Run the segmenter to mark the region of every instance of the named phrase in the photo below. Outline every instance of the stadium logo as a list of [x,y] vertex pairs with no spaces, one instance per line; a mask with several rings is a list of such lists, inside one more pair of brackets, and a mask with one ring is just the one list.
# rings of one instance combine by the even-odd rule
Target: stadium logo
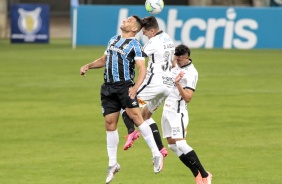
[[[168,34],[173,38],[176,45],[183,43],[188,45],[192,48],[212,48],[216,47],[231,48],[250,49],[255,47],[258,41],[257,36],[254,31],[258,29],[258,24],[255,20],[247,18],[236,20],[237,14],[234,8],[228,8],[226,11],[226,17],[218,18],[208,18],[207,20],[198,17],[190,18],[185,21],[177,19],[178,10],[174,9],[169,10],[168,15],[169,19],[167,25],[167,27],[165,23],[162,19],[158,18],[158,24],[166,26]],[[180,36],[181,40],[175,40],[176,30],[181,28]],[[218,32],[222,32],[222,34],[218,34]],[[223,40],[221,44],[219,40]],[[160,27],[165,30],[165,27]]]
[[[194,17],[190,17],[187,19],[183,18],[179,18],[177,9],[172,8],[168,10],[167,20],[157,17],[160,29],[168,33],[173,40],[175,45],[184,44],[188,45],[192,48],[224,48],[228,49],[231,48],[250,49],[256,47],[258,40],[256,33],[259,27],[258,21],[250,18],[238,18],[237,13],[234,8],[230,8],[226,9],[226,15],[218,18],[212,17],[205,18],[196,16]],[[123,8],[119,12],[119,22],[122,22],[128,15],[128,9]],[[148,40],[148,37],[142,36],[142,32],[139,32],[136,36],[136,38],[145,44]],[[120,29],[116,32],[120,35]]]
[[40,16],[41,10],[41,9],[42,8],[38,7],[32,11],[27,11],[21,8],[18,10],[19,16],[20,14],[18,21],[18,25],[21,32],[27,34],[34,34],[38,32],[38,31],[41,27],[42,21]]

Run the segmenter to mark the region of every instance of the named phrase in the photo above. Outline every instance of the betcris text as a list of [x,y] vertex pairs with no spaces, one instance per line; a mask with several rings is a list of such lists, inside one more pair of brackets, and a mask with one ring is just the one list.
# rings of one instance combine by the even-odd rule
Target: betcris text
[[[249,18],[237,18],[238,14],[234,8],[226,8],[224,13],[222,17],[213,17],[211,13],[208,17],[194,16],[190,16],[187,18],[181,18],[180,14],[178,9],[169,8],[167,12],[166,16],[160,15],[163,13],[156,15],[159,25],[160,29],[168,33],[174,41],[175,45],[181,44],[185,44],[192,48],[223,48],[228,49],[232,48],[243,49],[251,49],[255,47],[258,42],[258,38],[255,32],[259,29],[259,25],[256,20]],[[126,17],[130,16],[127,8],[121,8],[119,11],[117,29],[117,34],[120,34],[119,26]],[[148,39],[142,35],[142,31],[136,35],[137,39],[141,41],[142,44],[146,43]]]

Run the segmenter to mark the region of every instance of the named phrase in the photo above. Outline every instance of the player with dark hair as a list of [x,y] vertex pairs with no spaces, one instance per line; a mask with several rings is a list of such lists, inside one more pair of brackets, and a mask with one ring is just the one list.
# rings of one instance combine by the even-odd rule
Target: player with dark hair
[[192,62],[192,60],[190,57],[191,51],[187,46],[183,45],[179,45],[175,48],[174,59],[177,65],[172,69],[172,76],[174,80],[175,84],[174,88],[166,99],[164,103],[162,118],[162,127],[163,137],[167,139],[169,148],[176,154],[179,158],[191,171],[195,177],[196,184],[211,184],[212,175],[204,169],[200,161],[192,147],[189,146],[186,141],[187,128],[189,121],[188,111],[187,104],[191,101],[193,94],[195,90],[198,79],[198,73]]
[[[144,57],[140,43],[135,39],[135,35],[142,29],[142,22],[138,16],[132,16],[126,19],[125,19],[120,27],[123,34],[112,37],[108,43],[107,49],[102,57],[92,62],[81,67],[80,72],[81,75],[85,75],[87,70],[105,67],[104,74],[104,82],[101,87],[101,102],[103,115],[105,119],[105,123],[107,139],[107,150],[109,159],[109,163],[106,181],[106,183],[110,183],[113,179],[116,172],[120,171],[120,166],[117,161],[117,152],[119,137],[117,127],[120,112],[121,108],[125,109],[128,115],[138,127],[141,133],[152,152],[154,163],[155,161],[154,172],[158,173],[162,170],[163,164],[163,156],[159,151],[156,144],[151,130],[148,124],[144,122],[139,107],[138,101],[136,95],[138,89],[141,85],[144,79],[146,74]],[[134,70],[136,64],[138,71],[138,76],[135,83],[133,82],[135,75]]]
[[[169,95],[169,91],[173,88],[173,83],[171,77],[172,59],[175,47],[173,42],[169,35],[159,29],[158,22],[154,16],[150,16],[142,19],[143,26],[142,30],[143,34],[149,38],[149,41],[143,46],[143,51],[149,59],[146,73],[146,77],[144,81],[138,90],[137,94],[139,103],[144,105],[144,106],[141,112],[144,119],[147,124],[151,127],[155,140],[160,151],[164,157],[168,155],[168,153],[162,142],[158,127],[152,116],[155,110],[161,105],[165,98]],[[134,125],[132,121],[128,117],[125,111],[122,115],[125,123],[128,129],[128,134],[126,143],[123,150],[126,150],[133,145],[133,141],[138,138],[139,132],[134,129]]]

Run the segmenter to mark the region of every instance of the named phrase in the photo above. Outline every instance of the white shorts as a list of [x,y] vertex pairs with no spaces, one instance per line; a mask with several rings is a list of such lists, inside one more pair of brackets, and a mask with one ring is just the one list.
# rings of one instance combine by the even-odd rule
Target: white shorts
[[162,128],[163,138],[165,138],[170,137],[174,139],[177,138],[185,138],[187,133],[187,128],[189,121],[188,112],[186,111],[179,113],[171,111],[165,110],[163,110],[162,118],[161,122]]
[[156,74],[147,74],[145,79],[140,87],[139,87],[137,95],[139,103],[141,106],[146,104],[150,112],[153,113],[162,103],[169,94],[173,86],[171,85],[174,83],[170,83],[171,78],[165,76],[160,73]]

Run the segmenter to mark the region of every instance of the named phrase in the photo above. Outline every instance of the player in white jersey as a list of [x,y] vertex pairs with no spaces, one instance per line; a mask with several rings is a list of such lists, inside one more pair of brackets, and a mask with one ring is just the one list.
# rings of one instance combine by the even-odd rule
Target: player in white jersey
[[179,158],[191,171],[195,177],[196,184],[211,184],[212,175],[204,169],[200,161],[192,147],[189,146],[186,141],[187,128],[189,120],[188,113],[187,103],[191,101],[193,94],[195,90],[198,79],[198,73],[192,62],[192,59],[190,59],[190,49],[184,45],[180,45],[175,48],[174,59],[177,65],[172,69],[172,78],[174,79],[175,85],[173,89],[169,95],[166,99],[164,103],[162,118],[162,125],[163,137],[167,139],[168,143],[168,146]]
[[138,98],[143,101],[147,102],[146,106],[141,110],[144,112],[149,109],[149,114],[146,113],[150,118],[152,114],[160,105],[163,101],[168,95],[173,86],[173,83],[171,79],[172,58],[174,53],[175,46],[172,40],[168,34],[160,30],[156,25],[157,20],[152,16],[142,19],[144,25],[142,29],[144,35],[148,37],[149,41],[145,45],[143,48],[143,51],[147,57],[149,57],[148,65],[147,66],[146,77],[139,89],[137,93]]
[[[144,106],[141,112],[145,122],[149,124],[151,128],[157,145],[163,156],[167,156],[168,153],[162,143],[160,134],[156,123],[152,117],[153,112],[158,108],[169,94],[174,84],[171,78],[172,58],[174,53],[175,47],[173,42],[169,35],[161,30],[159,30],[158,24],[156,18],[153,16],[142,18],[143,26],[142,31],[143,35],[147,36],[149,40],[143,48],[143,51],[149,59],[147,66],[146,77],[143,83],[139,88],[137,93],[139,104],[143,104]],[[127,141],[124,147],[125,150],[132,146],[133,142],[138,134],[134,127],[133,123],[126,117],[126,114],[123,114],[123,116],[125,123],[128,128],[128,134]]]

